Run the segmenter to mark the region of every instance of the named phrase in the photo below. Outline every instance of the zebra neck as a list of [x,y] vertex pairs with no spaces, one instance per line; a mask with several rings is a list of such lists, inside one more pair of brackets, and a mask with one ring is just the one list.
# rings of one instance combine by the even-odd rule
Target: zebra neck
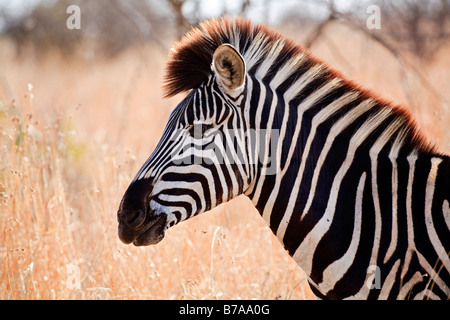
[[[386,144],[395,144],[397,150],[407,145],[408,149],[407,154],[416,147],[410,142],[414,131],[409,124],[407,117],[394,108],[371,96],[368,92],[358,89],[353,85],[319,64],[311,66],[306,71],[299,68],[294,81],[285,75],[281,78],[266,76],[260,79],[256,74],[249,77],[247,89],[251,97],[246,103],[246,114],[250,128],[256,128],[259,134],[254,147],[256,166],[254,177],[246,193],[276,235],[282,240],[290,220],[294,217],[301,219],[311,208],[314,197],[328,199],[329,194],[320,194],[321,190],[320,185],[327,185],[329,193],[335,175],[341,167],[357,162],[365,165],[370,173],[371,155],[375,159]],[[375,146],[368,142],[368,137],[378,142]],[[317,210],[325,210],[323,202]]]
[[[281,187],[288,187],[293,184],[292,178],[296,176],[301,164],[307,163],[301,159],[309,154],[308,149],[312,144],[312,140],[321,130],[317,130],[318,125],[311,131],[313,115],[323,109],[322,118],[331,117],[337,111],[353,101],[358,100],[359,93],[349,86],[343,84],[339,77],[332,78],[330,71],[320,64],[312,65],[308,59],[293,73],[289,74],[283,69],[279,72],[270,72],[261,76],[261,66],[256,73],[250,74],[247,80],[247,91],[251,98],[246,100],[245,117],[248,121],[248,128],[255,128],[256,136],[254,144],[248,148],[254,152],[253,159],[255,165],[251,184],[244,194],[248,195],[267,222],[271,211],[273,201]],[[308,135],[310,137],[309,146],[307,139]]]

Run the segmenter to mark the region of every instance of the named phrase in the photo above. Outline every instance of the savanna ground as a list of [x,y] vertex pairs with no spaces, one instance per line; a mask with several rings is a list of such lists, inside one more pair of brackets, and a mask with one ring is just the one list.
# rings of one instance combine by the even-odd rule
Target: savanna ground
[[[207,213],[171,228],[163,241],[154,246],[139,248],[122,244],[118,239],[116,213],[121,198],[130,181],[156,145],[171,111],[182,96],[163,100],[161,87],[166,56],[159,48],[148,46],[130,49],[112,59],[66,59],[56,52],[37,57],[29,54],[17,59],[9,42],[2,40],[0,47],[0,299],[309,299],[313,297],[303,273],[283,249],[247,198],[240,197]],[[386,98],[408,106],[423,132],[444,152],[450,152],[450,111],[448,106],[450,81],[450,46],[443,47],[429,63],[416,65],[433,90],[426,87],[413,73],[406,71],[388,51],[366,37],[336,24],[326,32],[327,41],[318,42],[311,49],[316,55],[361,84]],[[280,30],[294,40],[301,41],[304,35],[290,28]]]

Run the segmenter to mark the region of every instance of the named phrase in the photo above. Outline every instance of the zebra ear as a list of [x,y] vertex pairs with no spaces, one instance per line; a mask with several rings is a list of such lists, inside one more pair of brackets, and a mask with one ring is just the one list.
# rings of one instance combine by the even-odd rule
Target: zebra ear
[[227,89],[231,91],[241,88],[244,84],[245,80],[246,68],[245,63],[243,58],[240,54],[232,45],[228,44],[221,44],[215,51],[213,55],[212,70],[218,75],[220,83]]

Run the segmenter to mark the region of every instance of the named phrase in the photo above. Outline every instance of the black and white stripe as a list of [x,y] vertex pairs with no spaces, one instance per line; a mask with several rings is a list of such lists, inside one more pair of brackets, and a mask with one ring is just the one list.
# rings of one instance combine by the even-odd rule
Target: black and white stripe
[[[172,113],[160,143],[136,176],[135,181],[148,180],[152,185],[150,208],[154,215],[167,214],[167,228],[229,200],[240,194],[247,195],[291,256],[306,273],[314,293],[320,298],[393,299],[421,298],[446,299],[450,298],[450,208],[450,158],[438,153],[425,142],[405,111],[384,101],[353,84],[298,46],[262,26],[251,26],[247,20],[224,20],[206,22],[186,36],[185,43],[195,47],[205,41],[204,47],[212,51],[222,43],[231,44],[242,56],[246,66],[245,85],[237,91],[224,90],[213,68]],[[181,41],[174,55],[186,50]],[[195,125],[200,126],[195,136]]]

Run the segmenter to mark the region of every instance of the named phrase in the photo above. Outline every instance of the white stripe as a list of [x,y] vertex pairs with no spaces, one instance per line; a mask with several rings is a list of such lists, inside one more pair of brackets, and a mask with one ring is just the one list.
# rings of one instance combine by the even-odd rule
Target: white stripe
[[416,294],[413,298],[413,300],[423,300],[427,299],[436,300],[441,300],[440,297],[431,291],[427,289],[424,289],[424,290]]
[[450,209],[449,202],[446,200],[445,199],[442,205],[442,208],[444,219],[448,229],[450,230]]
[[269,50],[267,50],[267,53],[264,60],[258,68],[258,69],[255,74],[255,76],[259,79],[263,79],[267,74],[267,73],[272,66],[278,56],[283,48],[285,44],[284,40],[280,39],[278,39],[275,43],[270,46]]
[[255,64],[260,61],[260,60],[266,52],[265,48],[268,40],[267,34],[261,31],[254,38],[251,42],[248,48],[243,55],[244,60],[246,64],[247,70],[248,70],[252,69]]
[[428,234],[431,242],[437,254],[447,270],[450,274],[450,259],[447,252],[441,242],[437,234],[434,224],[432,216],[432,206],[435,186],[437,174],[438,166],[443,160],[439,158],[432,158],[431,161],[432,166],[429,174],[426,187],[425,202],[425,222]]
[[378,299],[381,300],[387,300],[391,291],[392,287],[395,282],[395,278],[397,274],[397,272],[401,262],[401,259],[397,259],[390,271],[384,282],[379,295]]
[[287,62],[285,62],[283,66],[276,71],[276,74],[271,82],[271,87],[275,89],[282,83],[283,83],[295,70],[296,72],[299,67],[305,60],[310,60],[302,53],[303,54],[298,54],[289,59]]
[[322,293],[326,294],[330,291],[349,269],[355,258],[360,239],[361,231],[361,225],[362,207],[364,187],[366,178],[366,172],[363,172],[360,178],[356,192],[354,215],[354,224],[351,242],[345,254],[339,259],[335,261],[326,268],[323,273],[323,282],[319,284]]
[[401,287],[399,295],[397,297],[398,300],[404,300],[409,298],[409,296],[408,296],[411,290],[414,286],[415,285],[420,282],[423,281],[423,277],[419,271],[418,271],[411,277],[412,278],[408,281]]
[[392,188],[392,219],[391,236],[391,240],[384,259],[384,263],[388,263],[387,262],[395,251],[397,245],[398,233],[398,219],[397,215],[398,211],[398,175],[397,160],[399,152],[403,144],[406,135],[407,129],[402,129],[397,136],[392,146],[388,157],[390,159],[392,166],[391,180]]
[[414,230],[412,216],[412,188],[414,179],[415,163],[418,157],[416,150],[413,150],[409,156],[408,154],[407,160],[409,164],[409,169],[407,189],[406,202],[407,227],[407,232],[408,246],[405,257],[402,270],[401,276],[402,280],[408,270],[412,255],[415,249],[414,240]]

